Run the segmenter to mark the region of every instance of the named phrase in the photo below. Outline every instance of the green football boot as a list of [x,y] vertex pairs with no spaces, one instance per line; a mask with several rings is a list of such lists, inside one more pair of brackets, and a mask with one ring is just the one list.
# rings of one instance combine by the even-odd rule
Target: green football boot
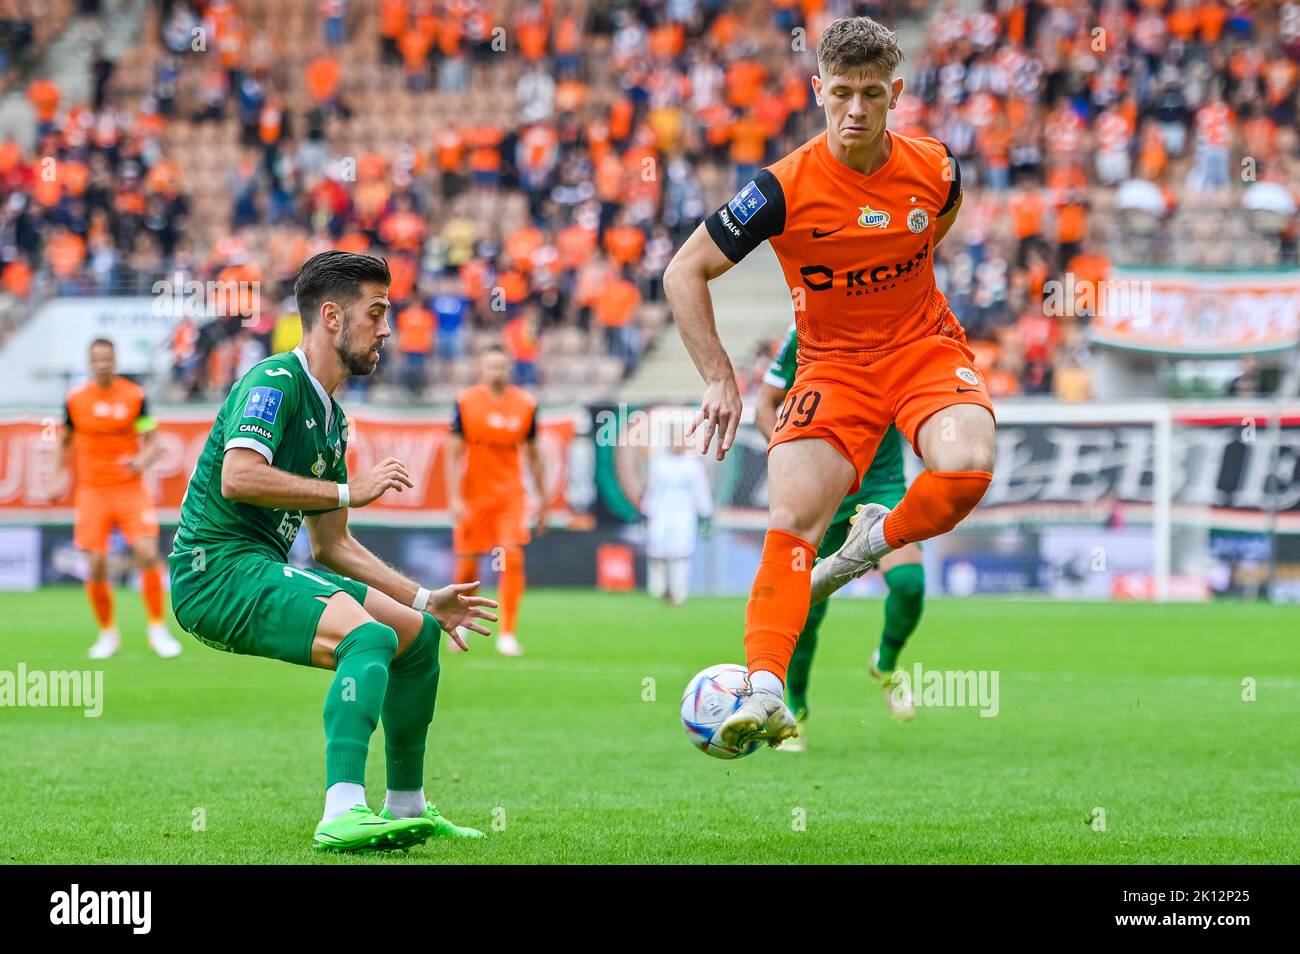
[[422,843],[437,834],[435,826],[426,815],[416,818],[394,819],[389,816],[376,815],[368,807],[359,804],[332,821],[320,823],[315,829],[313,847],[318,852],[357,853],[406,849]]
[[[471,839],[486,838],[485,833],[476,829],[456,825],[444,817],[431,802],[427,802],[424,813],[416,819],[407,819],[412,820],[428,821],[435,829],[429,837],[434,838],[454,838]],[[393,819],[392,815],[385,809],[380,812],[378,817],[385,819]]]

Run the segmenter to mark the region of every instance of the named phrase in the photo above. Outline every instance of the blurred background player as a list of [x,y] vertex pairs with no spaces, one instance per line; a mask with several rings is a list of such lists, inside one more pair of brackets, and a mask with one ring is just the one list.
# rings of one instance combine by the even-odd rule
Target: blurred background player
[[66,473],[70,456],[75,462],[75,501],[74,544],[88,555],[89,573],[85,587],[100,633],[88,656],[103,660],[117,653],[122,642],[115,623],[113,595],[108,572],[108,553],[112,528],[117,527],[130,547],[140,574],[149,645],[161,658],[178,656],[183,649],[166,627],[156,511],[143,482],[143,474],[157,457],[156,424],[149,415],[143,388],[116,373],[115,347],[110,340],[100,338],[90,343],[89,364],[93,379],[67,395],[59,468]]
[[698,454],[688,454],[689,442],[684,435],[685,423],[673,417],[668,420],[663,428],[666,438],[650,466],[645,492],[640,509],[647,519],[647,589],[650,595],[672,605],[681,605],[688,596],[691,559],[702,527],[707,527],[713,513],[712,493],[703,463]]
[[[742,409],[736,375],[718,333],[708,285],[767,240],[778,257],[793,299],[800,340],[798,373],[769,445],[769,528],[746,610],[745,645],[752,689],[719,731],[723,745],[742,745],[757,737],[775,746],[798,731],[784,698],[784,679],[808,607],[907,544],[949,532],[979,503],[993,478],[994,424],[992,405],[961,326],[935,282],[933,250],[954,223],[961,203],[960,170],[949,148],[934,138],[903,136],[887,129],[887,118],[903,91],[897,35],[868,17],[849,17],[828,26],[817,47],[818,73],[810,78],[815,97],[825,112],[827,130],[758,174],[699,226],[668,266],[663,282],[682,340],[707,385],[696,424],[705,426],[701,451],[707,453],[716,433],[719,460],[732,448]],[[895,423],[926,465],[895,509],[868,505],[838,552],[813,568],[816,548],[845,494],[856,492],[885,432]]]
[[[885,704],[895,719],[910,720],[915,713],[909,687],[903,682],[896,685],[893,677],[899,653],[919,623],[924,599],[924,574],[920,545],[909,544],[883,557],[880,565],[888,591],[884,609],[884,625],[881,638],[868,667],[869,676],[883,689]],[[818,547],[818,559],[832,555],[843,545],[855,516],[869,503],[894,508],[906,492],[901,437],[893,425],[886,432],[857,492],[843,499]],[[825,599],[811,606],[787,670],[786,699],[798,722],[799,735],[780,746],[780,751],[802,751],[806,746],[807,699],[809,676],[821,626],[830,604]],[[781,348],[765,374],[756,400],[755,425],[769,440],[795,377],[798,341],[796,328],[792,323]]]
[[[537,533],[546,532],[546,508],[543,466],[537,442],[537,398],[511,383],[511,361],[502,347],[492,344],[480,356],[480,382],[465,389],[456,397],[448,457],[447,484],[454,529],[453,550],[457,558],[457,582],[467,582],[476,578],[479,557],[490,554],[498,574],[502,621],[495,647],[505,656],[520,656],[523,650],[516,635],[518,615],[525,587],[524,547],[529,541],[526,494],[522,476],[521,449],[526,449],[528,467],[538,494]],[[460,649],[451,643],[451,652]]]

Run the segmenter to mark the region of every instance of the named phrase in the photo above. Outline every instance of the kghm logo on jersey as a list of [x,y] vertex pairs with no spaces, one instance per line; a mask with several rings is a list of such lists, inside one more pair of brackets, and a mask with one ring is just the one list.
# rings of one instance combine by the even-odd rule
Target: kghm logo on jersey
[[888,212],[875,210],[868,206],[860,207],[860,215],[857,221],[860,227],[869,228],[878,228],[883,229],[888,227],[891,217]]
[[929,215],[924,209],[916,208],[909,213],[907,220],[908,227],[914,233],[920,233],[926,230],[929,226]]

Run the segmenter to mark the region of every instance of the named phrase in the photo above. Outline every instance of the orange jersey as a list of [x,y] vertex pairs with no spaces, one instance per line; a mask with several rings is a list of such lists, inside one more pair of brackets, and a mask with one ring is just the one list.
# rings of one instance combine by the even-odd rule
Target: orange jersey
[[709,233],[728,258],[737,263],[764,240],[769,241],[781,265],[794,302],[801,365],[814,360],[864,366],[901,347],[927,336],[944,335],[964,341],[964,333],[935,282],[932,259],[935,222],[954,207],[960,195],[960,173],[946,146],[931,138],[910,138],[890,132],[892,151],[881,168],[868,177],[840,163],[830,152],[824,132],[761,173],[705,221]]
[[469,508],[504,507],[509,501],[523,499],[524,493],[520,451],[524,444],[536,438],[536,398],[518,387],[509,386],[498,396],[486,384],[477,384],[462,390],[455,403],[452,430],[463,437],[467,451],[464,471],[460,486],[461,499]]
[[138,434],[153,429],[143,389],[126,378],[116,377],[107,389],[101,389],[93,380],[70,393],[65,404],[65,425],[72,431],[76,478],[79,486],[104,486],[139,481],[141,476],[127,469],[125,461],[139,452]]

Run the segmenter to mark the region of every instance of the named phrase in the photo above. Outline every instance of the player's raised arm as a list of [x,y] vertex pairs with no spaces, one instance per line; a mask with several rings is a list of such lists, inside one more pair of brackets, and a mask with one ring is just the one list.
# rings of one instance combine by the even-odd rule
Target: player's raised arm
[[226,499],[262,507],[286,510],[321,510],[365,506],[389,490],[402,491],[413,486],[405,465],[395,458],[387,458],[367,473],[345,483],[337,483],[295,475],[271,465],[259,451],[244,447],[231,447],[225,451],[221,476],[221,493]]

